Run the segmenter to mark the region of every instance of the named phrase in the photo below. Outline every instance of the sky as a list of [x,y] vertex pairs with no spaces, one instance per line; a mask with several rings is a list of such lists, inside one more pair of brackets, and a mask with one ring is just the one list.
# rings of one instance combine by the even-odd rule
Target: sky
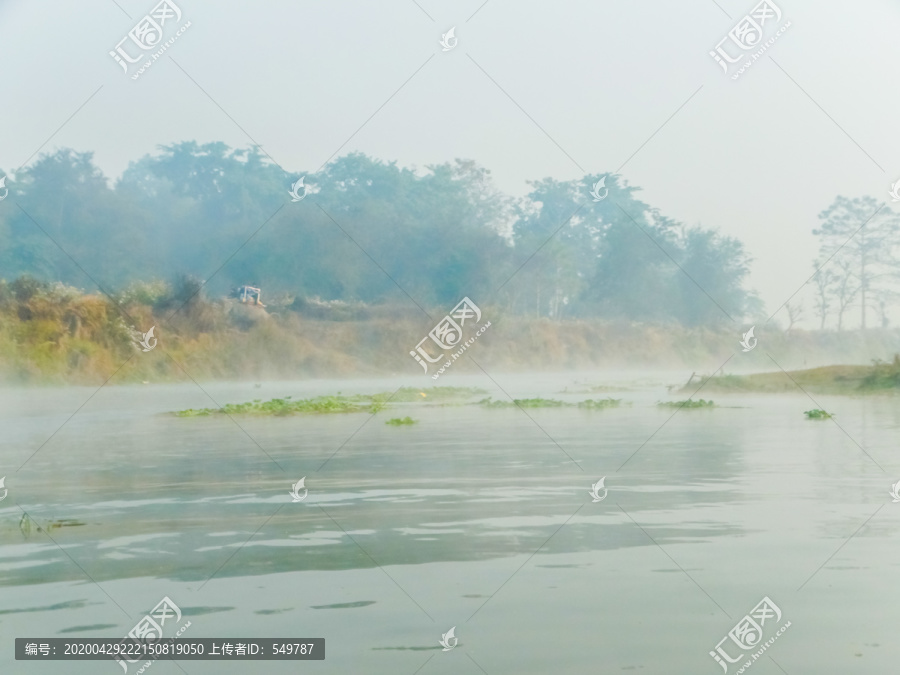
[[[473,159],[490,170],[497,187],[513,195],[527,194],[528,182],[548,177],[566,181],[595,173],[618,172],[627,184],[641,188],[640,198],[667,216],[691,225],[715,228],[742,241],[753,260],[748,286],[757,290],[770,314],[809,280],[818,245],[812,233],[820,213],[838,196],[872,196],[891,205],[888,190],[900,177],[900,89],[897,85],[896,35],[900,32],[900,4],[894,0],[775,0],[783,16],[764,25],[764,39],[791,22],[760,59],[735,81],[708,54],[757,3],[752,0],[563,0],[554,3],[519,0],[268,1],[260,2],[173,0],[183,15],[164,26],[164,40],[189,21],[190,25],[137,80],[108,54],[159,0],[86,0],[81,2],[2,0],[0,4],[0,63],[4,64],[0,121],[0,168],[11,173],[60,147],[90,152],[107,175],[115,178],[133,161],[165,144],[191,140],[241,147],[257,144],[286,171],[313,174],[334,157],[357,151],[419,169],[458,158]],[[456,46],[444,52],[439,40],[454,27]],[[812,296],[801,291],[809,326],[813,326]]]

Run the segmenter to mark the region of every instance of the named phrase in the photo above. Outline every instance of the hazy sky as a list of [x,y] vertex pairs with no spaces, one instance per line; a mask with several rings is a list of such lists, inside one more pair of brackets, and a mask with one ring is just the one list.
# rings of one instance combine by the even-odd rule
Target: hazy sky
[[[868,194],[890,203],[888,189],[900,176],[900,94],[896,36],[900,31],[900,1],[775,0],[790,26],[751,69],[733,82],[708,53],[755,4],[755,0],[558,0],[454,0],[204,2],[175,0],[190,26],[147,72],[133,81],[108,54],[157,0],[0,1],[0,61],[3,65],[0,167],[9,172],[60,146],[94,152],[96,161],[110,177],[158,145],[185,140],[219,141],[241,148],[256,142],[287,171],[315,172],[333,155],[357,151],[416,167],[467,157],[489,167],[499,188],[524,195],[528,181],[550,176],[562,180],[618,170],[629,184],[642,187],[641,198],[670,217],[739,236],[754,259],[751,282],[772,312],[810,276],[817,216],[838,194],[853,197]],[[444,53],[438,40],[454,25],[458,46]]]

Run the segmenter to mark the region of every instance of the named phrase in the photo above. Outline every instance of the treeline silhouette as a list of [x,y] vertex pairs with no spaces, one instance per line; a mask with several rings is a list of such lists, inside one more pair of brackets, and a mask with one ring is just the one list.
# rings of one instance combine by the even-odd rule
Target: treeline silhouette
[[[470,160],[457,160],[416,171],[357,153],[338,158],[316,173],[286,173],[255,148],[234,150],[222,143],[181,142],[136,160],[113,184],[94,163],[92,154],[63,149],[44,156],[5,181],[10,197],[0,204],[0,277],[11,280],[24,275],[119,296],[135,283],[191,277],[201,280],[207,297],[226,296],[243,283],[263,288],[263,301],[270,297],[295,298],[302,308],[309,300],[448,309],[464,296],[514,315],[555,319],[598,318],[705,326],[758,312],[759,300],[744,287],[749,261],[740,242],[715,230],[681,224],[636,198],[639,188],[628,186],[619,175],[605,176],[605,198],[595,202],[589,192],[604,174],[588,175],[577,181],[535,180],[525,198],[513,198],[495,188],[489,171]],[[291,202],[290,186],[303,176],[306,195],[300,202]]]

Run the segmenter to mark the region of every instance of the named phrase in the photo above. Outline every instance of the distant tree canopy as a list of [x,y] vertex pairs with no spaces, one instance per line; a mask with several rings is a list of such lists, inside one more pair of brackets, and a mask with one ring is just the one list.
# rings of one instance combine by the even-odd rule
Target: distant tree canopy
[[[94,281],[111,293],[137,280],[170,279],[186,274],[207,281],[205,293],[223,295],[242,283],[262,287],[266,292],[370,303],[416,303],[425,308],[448,309],[464,296],[523,315],[553,318],[605,317],[699,325],[740,318],[758,310],[760,301],[744,288],[749,262],[740,242],[711,230],[676,223],[634,197],[639,188],[624,186],[619,176],[607,176],[608,197],[595,203],[588,192],[602,174],[562,183],[549,178],[532,182],[530,194],[518,200],[495,189],[488,170],[467,159],[431,166],[421,173],[357,153],[338,158],[317,173],[287,175],[256,149],[232,149],[222,143],[182,142],[133,162],[114,186],[94,164],[92,154],[65,149],[44,156],[6,182],[11,197],[0,205],[0,277],[11,279],[23,274],[91,289]],[[288,188],[303,175],[310,192],[303,201],[291,203]]]

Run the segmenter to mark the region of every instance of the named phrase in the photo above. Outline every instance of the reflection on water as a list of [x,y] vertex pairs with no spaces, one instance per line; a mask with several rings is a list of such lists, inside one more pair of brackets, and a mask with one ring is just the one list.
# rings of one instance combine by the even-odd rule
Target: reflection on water
[[[778,642],[779,661],[819,672],[846,672],[861,657],[870,668],[889,661],[888,650],[858,647],[866,656],[855,657],[837,641],[803,656],[803,643],[831,630],[853,631],[853,621],[831,623],[827,607],[839,601],[845,616],[866,615],[868,599],[896,603],[898,591],[877,586],[884,572],[895,572],[897,516],[886,507],[802,589],[796,590],[875,511],[895,477],[878,468],[891,466],[900,406],[894,399],[823,399],[842,425],[804,419],[809,400],[800,396],[718,396],[718,408],[674,412],[654,405],[670,398],[662,381],[635,383],[580,376],[513,377],[502,385],[514,396],[582,400],[587,386],[606,388],[627,404],[614,409],[487,409],[477,406],[397,405],[419,424],[397,428],[382,423],[395,412],[265,418],[176,418],[167,411],[211,405],[196,385],[103,388],[54,436],[53,432],[93,391],[80,388],[0,392],[4,430],[3,455],[10,498],[0,504],[0,622],[8,634],[108,636],[123,633],[165,594],[180,604],[195,636],[326,636],[326,672],[413,673],[437,647],[426,672],[469,672],[474,665],[459,655],[466,649],[487,672],[533,673],[591,667],[601,653],[611,672],[626,669],[666,672],[717,672],[707,652],[734,623],[722,611],[737,617],[768,594],[804,629]],[[398,382],[340,382],[208,386],[218,403],[273,397],[396,390]],[[443,655],[435,641],[452,625],[458,625],[459,648]],[[215,662],[191,662],[190,672],[241,672]],[[592,504],[589,486],[605,475],[609,497]],[[293,504],[289,486],[305,475],[308,499]],[[487,388],[496,399],[506,398],[489,383],[473,377],[453,383]],[[548,640],[566,644],[564,653],[545,654],[534,646]],[[266,672],[294,672],[285,664],[266,664]],[[75,662],[70,672],[92,672],[89,662]],[[49,436],[51,440],[16,474],[16,470]]]

